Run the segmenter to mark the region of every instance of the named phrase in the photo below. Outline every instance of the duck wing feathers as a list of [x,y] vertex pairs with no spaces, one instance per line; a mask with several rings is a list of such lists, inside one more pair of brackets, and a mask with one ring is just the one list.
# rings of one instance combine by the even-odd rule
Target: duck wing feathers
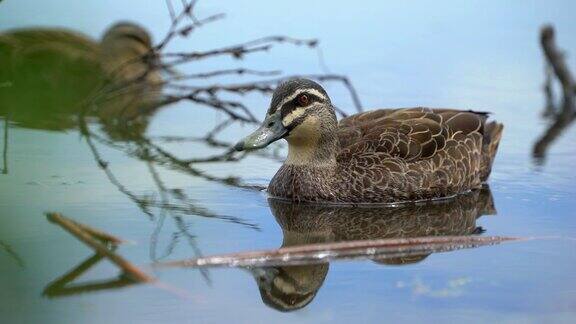
[[487,123],[488,113],[447,109],[419,108],[383,109],[358,114],[342,119],[339,123],[338,136],[340,144],[340,151],[337,158],[341,180],[350,191],[349,196],[361,196],[363,201],[382,201],[383,197],[392,197],[398,200],[416,200],[450,196],[479,187],[487,179],[502,132],[502,125],[494,122]]

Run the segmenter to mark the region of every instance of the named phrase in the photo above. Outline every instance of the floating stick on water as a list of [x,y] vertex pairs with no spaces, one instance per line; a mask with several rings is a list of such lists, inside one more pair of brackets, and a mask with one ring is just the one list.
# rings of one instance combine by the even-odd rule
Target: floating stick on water
[[510,241],[520,240],[523,238],[492,236],[441,236],[437,237],[426,237],[353,241],[295,246],[269,250],[252,251],[204,257],[185,260],[156,263],[152,266],[161,268],[170,267],[229,267],[294,265],[323,263],[336,259],[360,259],[365,258],[376,259],[382,259],[449,251],[497,244]]

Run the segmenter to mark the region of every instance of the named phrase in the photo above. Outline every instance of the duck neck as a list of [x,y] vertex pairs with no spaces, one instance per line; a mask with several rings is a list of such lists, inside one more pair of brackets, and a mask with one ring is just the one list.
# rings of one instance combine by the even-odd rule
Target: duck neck
[[287,138],[289,145],[288,152],[288,156],[285,162],[286,165],[308,167],[336,167],[336,156],[338,152],[339,144],[336,134],[336,121],[328,120],[323,121],[319,118],[311,117],[296,128]]

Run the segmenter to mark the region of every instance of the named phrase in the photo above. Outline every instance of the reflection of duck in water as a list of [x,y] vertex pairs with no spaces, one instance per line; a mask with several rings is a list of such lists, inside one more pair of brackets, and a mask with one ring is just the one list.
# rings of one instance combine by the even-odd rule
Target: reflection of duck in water
[[[283,247],[315,243],[319,243],[394,238],[408,238],[412,237],[470,235],[477,233],[476,220],[479,216],[496,213],[489,188],[485,187],[454,199],[420,204],[408,204],[395,207],[361,208],[324,206],[305,204],[292,204],[279,200],[269,199],[272,211],[283,231]],[[264,303],[278,310],[285,311],[300,309],[311,302],[322,285],[329,269],[329,263],[310,265],[271,267],[251,269],[255,277]],[[424,254],[407,258],[381,259],[374,262],[391,265],[402,265],[420,262],[429,255]]]
[[146,118],[152,111],[152,104],[159,94],[161,81],[160,72],[154,63],[151,38],[147,31],[140,26],[130,23],[120,23],[109,28],[100,41],[96,42],[83,35],[71,31],[59,29],[23,29],[6,32],[0,35],[0,115],[8,116],[12,120],[24,127],[59,130],[75,127],[78,115],[86,108],[87,115],[97,116],[107,128],[121,121],[128,125],[134,125],[136,130],[146,127]]

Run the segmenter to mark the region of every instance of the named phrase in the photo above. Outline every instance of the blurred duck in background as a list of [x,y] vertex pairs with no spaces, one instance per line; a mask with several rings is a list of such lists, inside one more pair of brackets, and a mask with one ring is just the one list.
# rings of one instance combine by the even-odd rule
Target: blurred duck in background
[[0,34],[0,116],[4,116],[22,127],[55,130],[63,130],[76,127],[80,116],[97,117],[111,137],[120,138],[142,134],[146,128],[149,118],[156,109],[156,103],[160,95],[162,79],[157,57],[153,49],[151,37],[145,29],[133,23],[120,22],[107,29],[99,43],[80,33],[62,29],[47,29],[41,28],[13,30]]

